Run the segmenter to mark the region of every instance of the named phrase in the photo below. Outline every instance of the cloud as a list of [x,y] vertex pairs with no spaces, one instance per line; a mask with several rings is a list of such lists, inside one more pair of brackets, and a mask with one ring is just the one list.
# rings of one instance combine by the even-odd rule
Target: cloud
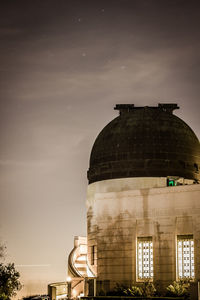
[[5,28],[0,28],[0,35],[1,37],[10,36],[14,36],[19,35],[23,33],[23,30],[19,28],[11,27],[3,27]]
[[16,265],[16,267],[49,267],[52,265],[48,264],[20,264]]

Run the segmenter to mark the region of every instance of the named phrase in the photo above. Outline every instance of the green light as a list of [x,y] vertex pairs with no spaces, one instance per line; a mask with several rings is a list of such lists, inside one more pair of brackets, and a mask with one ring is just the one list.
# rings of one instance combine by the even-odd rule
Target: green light
[[175,180],[173,179],[167,179],[167,186],[176,186],[177,184]]

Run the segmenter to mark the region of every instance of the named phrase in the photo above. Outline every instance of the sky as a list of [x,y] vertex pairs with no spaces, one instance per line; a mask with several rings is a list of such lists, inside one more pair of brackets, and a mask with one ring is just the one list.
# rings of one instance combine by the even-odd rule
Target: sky
[[119,113],[112,109],[117,103],[132,103],[138,106],[148,105],[152,106],[161,103],[178,103],[180,109],[174,112],[190,126],[199,138],[200,134],[200,103],[199,99],[200,89],[200,8],[199,1],[177,0],[36,0],[1,0],[0,5],[0,241],[7,246],[6,261],[14,262],[21,275],[21,280],[24,286],[18,297],[46,292],[47,283],[66,280],[68,255],[73,247],[73,239],[75,235],[86,235],[86,207],[87,173],[91,148],[99,131]]

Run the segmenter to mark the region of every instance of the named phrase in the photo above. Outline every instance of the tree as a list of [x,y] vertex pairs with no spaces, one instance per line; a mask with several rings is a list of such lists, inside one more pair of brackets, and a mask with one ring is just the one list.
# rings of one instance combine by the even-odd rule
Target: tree
[[0,263],[0,300],[7,300],[11,299],[11,297],[16,295],[16,292],[20,290],[22,286],[19,280],[20,275],[19,272],[17,272],[13,263],[8,263],[10,264],[5,265],[2,263]]

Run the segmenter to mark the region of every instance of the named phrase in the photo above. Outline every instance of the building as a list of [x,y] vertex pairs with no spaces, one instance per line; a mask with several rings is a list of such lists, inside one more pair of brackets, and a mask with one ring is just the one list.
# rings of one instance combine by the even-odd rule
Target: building
[[119,115],[106,126],[97,137],[91,152],[88,174],[89,184],[87,194],[87,221],[88,259],[91,269],[97,278],[97,290],[102,289],[106,291],[113,288],[117,283],[130,284],[138,284],[148,279],[154,282],[159,282],[160,287],[164,288],[173,281],[187,278],[196,281],[200,280],[200,187],[199,183],[200,177],[200,144],[194,132],[185,122],[173,114],[174,110],[179,108],[176,104],[160,104],[156,107],[136,107],[132,104],[128,105],[121,104],[114,107],[119,111]]
[[88,284],[91,277],[93,280],[95,276],[90,269],[87,259],[87,237],[75,236],[74,239],[74,247],[70,253],[68,259],[68,275],[65,282],[60,282],[52,283],[48,285],[48,294],[51,300],[56,300],[70,298],[75,298],[78,296],[82,296],[88,294],[89,288]]
[[97,137],[92,148],[88,173],[87,208],[87,239],[76,237],[74,248],[69,256],[68,270],[73,282],[69,289],[76,291],[75,281],[79,278],[83,283],[79,291],[86,295],[91,292],[88,288],[87,282],[93,283],[89,285],[90,289],[93,284],[93,293],[107,292],[114,288],[116,284],[131,284],[138,285],[146,280],[158,283],[161,289],[165,289],[167,285],[176,280],[189,279],[195,282],[200,281],[200,171],[200,146],[199,141],[192,129],[182,120],[173,114],[174,110],[179,108],[176,104],[160,104],[156,107],[136,107],[132,104],[119,104],[114,108],[119,111],[119,115],[106,126]]

